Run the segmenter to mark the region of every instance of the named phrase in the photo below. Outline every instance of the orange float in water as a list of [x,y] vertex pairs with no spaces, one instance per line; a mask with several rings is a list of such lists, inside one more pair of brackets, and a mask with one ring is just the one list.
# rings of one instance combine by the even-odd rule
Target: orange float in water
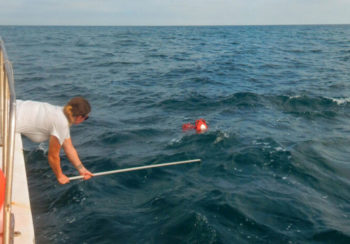
[[195,125],[194,125],[190,123],[183,124],[182,128],[183,128],[184,131],[189,130],[195,129],[198,132],[196,133],[200,133],[206,131],[208,128],[208,126],[205,120],[203,119],[199,119],[195,121]]

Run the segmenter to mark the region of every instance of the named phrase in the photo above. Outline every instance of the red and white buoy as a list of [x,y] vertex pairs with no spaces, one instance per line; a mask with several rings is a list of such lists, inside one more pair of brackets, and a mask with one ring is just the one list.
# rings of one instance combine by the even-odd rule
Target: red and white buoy
[[208,126],[205,120],[201,118],[202,119],[199,119],[195,121],[195,125],[191,124],[192,123],[187,123],[182,125],[182,128],[184,131],[189,130],[195,129],[198,132],[196,133],[201,133],[207,130],[208,130]]

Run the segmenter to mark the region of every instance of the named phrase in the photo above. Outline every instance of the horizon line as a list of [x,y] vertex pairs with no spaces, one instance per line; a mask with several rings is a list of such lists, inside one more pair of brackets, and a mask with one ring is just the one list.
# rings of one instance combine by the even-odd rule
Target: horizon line
[[325,26],[346,25],[350,25],[350,23],[332,23],[324,24],[320,23],[322,24],[211,24],[197,24],[171,25],[172,24],[166,25],[99,25],[77,24],[0,24],[0,26],[6,26],[11,27],[9,26],[18,27],[217,27],[242,26]]

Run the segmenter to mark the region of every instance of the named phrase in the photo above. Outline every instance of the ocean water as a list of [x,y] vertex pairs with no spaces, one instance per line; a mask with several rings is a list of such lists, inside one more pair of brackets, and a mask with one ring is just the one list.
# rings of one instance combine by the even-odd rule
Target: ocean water
[[[47,143],[35,144],[23,139],[37,243],[350,243],[350,25],[328,26],[237,26],[193,27],[58,27],[0,26],[0,31],[14,68],[17,98],[44,101],[63,106],[72,96],[83,95],[91,102],[93,109],[89,120],[71,129],[72,139],[85,166],[93,172],[198,158],[203,159],[200,164],[184,165],[97,177],[88,181],[75,181],[63,186],[58,184],[47,162]],[[209,130],[200,134],[182,131],[182,124],[194,121],[202,117],[208,122]],[[77,175],[76,171],[62,153],[62,167],[67,176]]]

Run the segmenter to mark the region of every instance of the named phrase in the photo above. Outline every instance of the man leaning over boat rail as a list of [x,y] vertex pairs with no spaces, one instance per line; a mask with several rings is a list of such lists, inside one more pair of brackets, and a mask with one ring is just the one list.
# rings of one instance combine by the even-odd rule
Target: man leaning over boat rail
[[80,159],[70,137],[70,126],[74,124],[77,125],[88,119],[91,111],[91,107],[88,101],[82,97],[74,97],[64,107],[56,106],[42,102],[17,100],[17,107],[16,114],[17,118],[16,123],[16,131],[27,137],[34,142],[41,142],[49,140],[48,159],[50,165],[59,183],[64,184],[69,183],[69,179],[62,171],[60,163],[60,151],[62,147],[70,162],[74,165],[74,167],[78,170],[79,174],[83,176],[85,180],[89,179],[93,176],[91,172],[85,168]]

